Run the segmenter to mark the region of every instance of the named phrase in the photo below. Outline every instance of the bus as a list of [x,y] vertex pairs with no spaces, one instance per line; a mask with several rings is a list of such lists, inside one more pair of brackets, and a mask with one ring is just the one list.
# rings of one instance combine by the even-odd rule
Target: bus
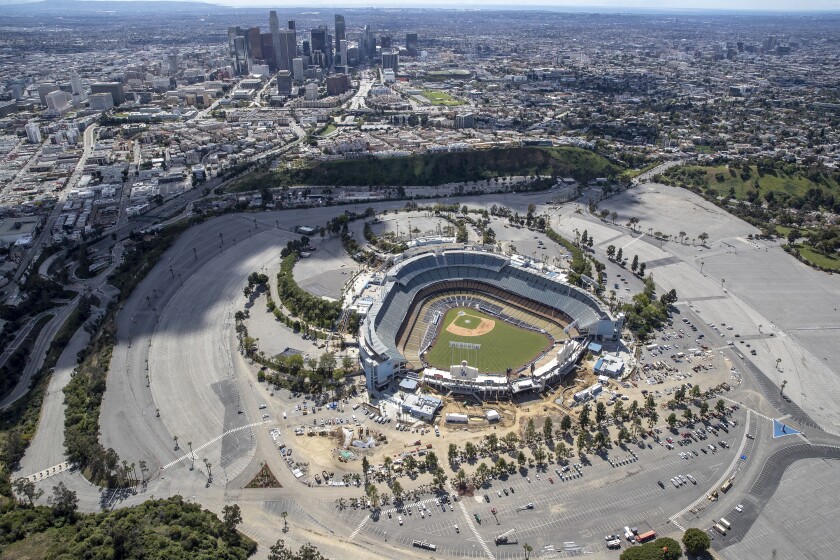
[[637,542],[644,543],[654,539],[656,536],[656,532],[652,530],[644,533],[639,534],[637,538]]
[[719,521],[719,524],[726,528],[727,530],[731,529],[731,523],[727,520],[725,518],[721,518]]

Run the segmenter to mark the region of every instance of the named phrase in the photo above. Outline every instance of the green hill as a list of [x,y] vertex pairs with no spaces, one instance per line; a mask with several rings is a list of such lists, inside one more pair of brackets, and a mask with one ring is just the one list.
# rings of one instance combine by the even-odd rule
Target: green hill
[[426,185],[433,186],[453,182],[463,182],[515,175],[555,175],[559,177],[573,177],[583,182],[596,177],[614,177],[620,170],[603,157],[593,152],[573,147],[518,147],[513,148],[416,155],[392,158],[371,158],[322,162],[280,172],[260,173],[258,177],[247,176],[234,184],[231,190],[240,191],[271,187],[299,185],[348,186],[411,186]]

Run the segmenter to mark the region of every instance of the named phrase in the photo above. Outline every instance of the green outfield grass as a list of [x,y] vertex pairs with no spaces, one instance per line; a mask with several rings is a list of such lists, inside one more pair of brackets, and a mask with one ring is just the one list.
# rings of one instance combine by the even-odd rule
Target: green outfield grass
[[[480,344],[482,348],[478,352],[478,364],[473,364],[476,351],[461,351],[461,357],[470,361],[470,365],[476,365],[483,372],[504,373],[508,367],[516,369],[526,364],[544,350],[550,343],[549,336],[540,333],[520,328],[470,308],[454,308],[449,310],[443,318],[441,330],[433,346],[427,353],[425,357],[428,363],[434,367],[446,370],[453,364],[453,353],[449,346],[449,342],[454,341]],[[495,321],[495,327],[487,334],[476,336],[459,336],[446,331],[447,327],[451,324],[465,328],[472,328],[478,325],[481,318]],[[459,359],[459,350],[455,349],[454,358],[456,364]],[[459,315],[460,311],[466,315]]]

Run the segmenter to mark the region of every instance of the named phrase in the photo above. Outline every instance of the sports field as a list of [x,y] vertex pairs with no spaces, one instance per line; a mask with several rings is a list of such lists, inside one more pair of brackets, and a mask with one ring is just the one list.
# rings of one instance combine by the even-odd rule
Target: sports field
[[[447,311],[442,320],[439,334],[432,347],[425,355],[427,362],[434,367],[446,370],[452,365],[458,363],[464,358],[483,372],[504,373],[508,367],[516,369],[526,364],[544,350],[551,342],[547,335],[517,327],[471,308],[454,308]],[[480,351],[451,349],[449,345],[451,341],[480,344]]]

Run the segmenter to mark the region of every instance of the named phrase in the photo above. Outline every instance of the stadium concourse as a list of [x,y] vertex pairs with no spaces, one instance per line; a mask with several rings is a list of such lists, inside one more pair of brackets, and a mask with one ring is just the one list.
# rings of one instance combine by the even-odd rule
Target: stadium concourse
[[[510,396],[520,391],[541,390],[570,371],[590,340],[616,340],[621,332],[623,316],[612,317],[608,309],[592,295],[565,282],[562,273],[553,267],[518,256],[511,257],[491,252],[480,246],[453,245],[442,239],[440,244],[430,243],[400,258],[378,280],[378,298],[369,308],[360,330],[360,358],[369,390],[381,390],[397,377],[410,374],[428,365],[424,357],[440,330],[442,317],[448,309],[459,307],[470,308],[477,317],[504,323],[506,328],[543,333],[552,343],[542,351],[525,357],[525,364],[515,358],[508,364],[495,363],[495,371],[472,367],[462,368],[458,359],[450,370],[427,368],[424,381],[446,391],[473,395],[479,398]],[[477,340],[471,348],[479,351]],[[516,374],[527,371],[520,380]]]

